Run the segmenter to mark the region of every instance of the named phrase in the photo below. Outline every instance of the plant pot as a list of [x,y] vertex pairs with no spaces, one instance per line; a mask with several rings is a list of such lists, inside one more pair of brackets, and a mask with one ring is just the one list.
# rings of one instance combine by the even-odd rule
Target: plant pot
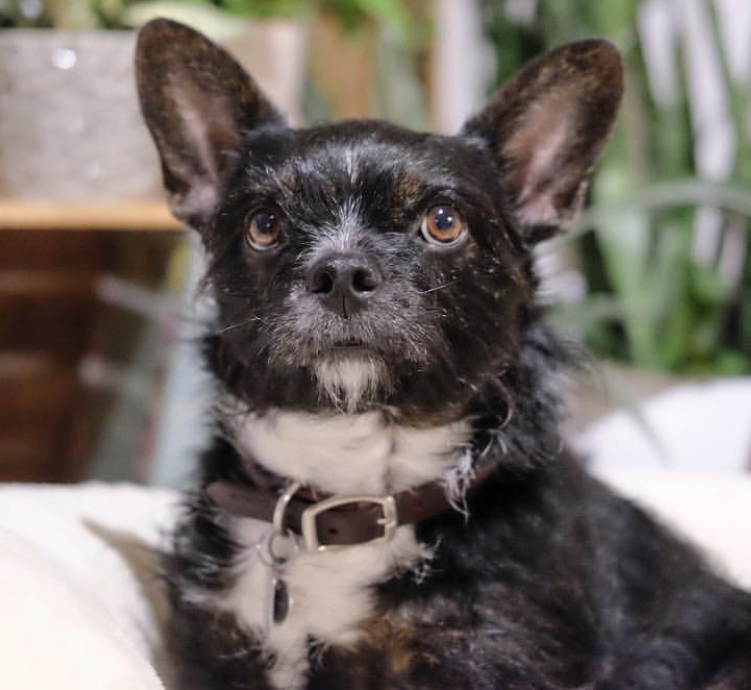
[[140,115],[136,92],[133,61],[136,32],[126,31],[73,32],[54,30],[2,30],[0,34],[0,197],[60,201],[125,201],[156,197],[160,187],[159,168],[154,148]]
[[308,25],[304,20],[274,19],[252,19],[239,22],[237,34],[222,43],[252,76],[274,105],[284,113],[293,125],[301,124],[301,105],[306,66],[306,56]]

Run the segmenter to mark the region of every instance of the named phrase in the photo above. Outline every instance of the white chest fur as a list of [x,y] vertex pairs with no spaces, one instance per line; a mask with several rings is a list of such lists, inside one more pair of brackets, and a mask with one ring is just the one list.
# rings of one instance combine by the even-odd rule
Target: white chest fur
[[440,478],[455,465],[468,436],[468,424],[464,421],[439,427],[419,428],[398,425],[386,419],[379,411],[356,415],[341,414],[321,415],[273,412],[260,417],[253,415],[236,418],[233,430],[237,444],[258,462],[277,474],[332,494],[381,494],[401,491]]
[[[373,613],[372,585],[387,578],[394,570],[413,567],[430,556],[429,550],[417,542],[412,526],[401,526],[391,541],[351,546],[326,552],[302,552],[285,566],[283,576],[294,604],[287,618],[278,625],[268,625],[272,572],[259,560],[256,545],[268,531],[269,524],[250,519],[236,519],[233,524],[234,538],[245,547],[234,587],[223,596],[219,606],[233,612],[240,623],[260,638],[275,660],[271,673],[273,682],[280,688],[293,689],[302,686],[308,666],[307,642],[311,636],[321,645],[350,645],[358,639],[360,625]],[[325,416],[277,412],[262,417],[232,415],[235,443],[263,465],[278,474],[333,494],[382,494],[396,492],[444,477],[464,457],[469,428],[466,422],[426,429],[397,426],[378,413]]]

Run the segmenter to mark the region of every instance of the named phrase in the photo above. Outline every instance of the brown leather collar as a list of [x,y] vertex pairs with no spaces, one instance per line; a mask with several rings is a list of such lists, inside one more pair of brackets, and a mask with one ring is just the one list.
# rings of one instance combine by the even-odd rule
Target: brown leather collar
[[[445,487],[440,482],[432,482],[413,489],[386,496],[333,496],[322,498],[304,487],[295,491],[283,507],[282,528],[302,537],[305,548],[309,550],[321,550],[327,547],[360,544],[391,537],[398,526],[416,523],[449,511],[453,507],[446,495]],[[215,481],[206,488],[206,493],[217,506],[234,515],[252,518],[271,523],[283,492],[277,492],[231,481]],[[486,479],[494,468],[489,466],[477,472],[467,490],[471,491]]]

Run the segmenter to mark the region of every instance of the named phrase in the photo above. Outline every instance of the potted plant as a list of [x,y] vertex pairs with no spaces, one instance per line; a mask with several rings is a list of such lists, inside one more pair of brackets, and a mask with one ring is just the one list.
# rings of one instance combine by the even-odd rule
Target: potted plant
[[306,73],[306,38],[311,19],[324,12],[336,25],[349,31],[375,20],[407,35],[411,16],[402,0],[321,0],[312,3],[299,0],[43,0],[34,1],[4,0],[0,8],[0,197],[73,201],[124,201],[157,196],[159,167],[139,114],[135,94],[132,60],[135,28],[153,17],[164,16],[188,23],[229,47],[294,123],[299,123]]
[[419,56],[426,44],[429,22],[424,21],[430,4],[424,0],[134,0],[124,11],[125,20],[134,27],[162,15],[193,26],[228,48],[253,75],[275,104],[285,112],[293,123],[305,121],[315,123],[333,116],[339,118],[377,116],[397,120],[414,127],[425,127],[424,96],[418,68]]
[[145,129],[141,123],[134,91],[132,58],[133,36],[132,31],[100,31],[96,29],[121,27],[114,17],[102,11],[106,3],[96,1],[50,2],[22,2],[7,0],[0,4],[0,136],[0,196],[13,198],[76,201],[103,201],[136,199],[151,195],[158,185],[158,167]]

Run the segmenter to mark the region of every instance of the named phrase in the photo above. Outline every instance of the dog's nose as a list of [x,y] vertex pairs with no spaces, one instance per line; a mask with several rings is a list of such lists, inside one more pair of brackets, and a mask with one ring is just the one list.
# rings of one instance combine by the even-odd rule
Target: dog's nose
[[311,268],[308,277],[308,290],[317,296],[324,306],[345,318],[350,317],[365,307],[367,301],[378,288],[383,279],[379,270],[361,254],[330,254],[319,259]]

